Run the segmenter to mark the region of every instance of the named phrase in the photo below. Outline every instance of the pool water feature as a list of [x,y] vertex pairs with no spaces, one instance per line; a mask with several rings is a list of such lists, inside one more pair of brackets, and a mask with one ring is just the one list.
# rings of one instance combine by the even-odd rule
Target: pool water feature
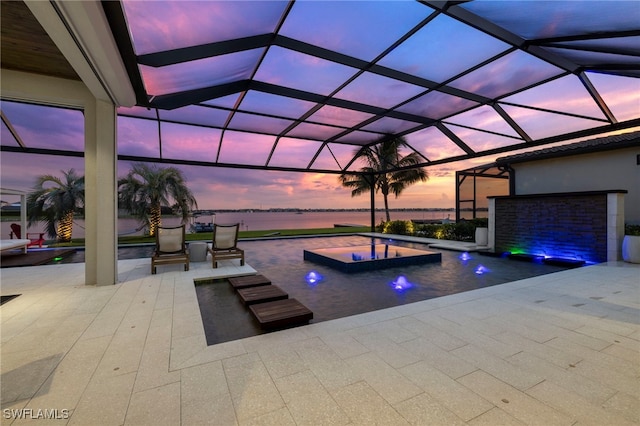
[[[327,248],[367,246],[371,244],[390,244],[400,247],[436,251],[423,244],[355,236],[341,236],[251,241],[240,241],[239,246],[245,250],[246,262],[280,288],[309,308],[315,314],[312,323],[325,321],[495,285],[569,269],[560,266],[521,262],[474,253],[461,259],[460,251],[436,250],[441,256],[441,261],[419,265],[394,266],[385,269],[348,273],[323,265],[303,260],[303,250],[315,250]],[[219,282],[214,284],[198,284],[196,288],[200,305],[207,305],[207,310],[220,312],[214,319],[205,311],[201,311],[203,320],[217,328],[217,337],[210,339],[207,335],[208,345],[261,333],[248,309],[241,303],[228,282]]]
[[339,270],[347,273],[377,270],[386,268],[437,262],[441,262],[441,253],[434,251],[403,247],[397,245],[372,243],[368,245],[331,248],[323,248],[312,250],[303,250],[303,259]]

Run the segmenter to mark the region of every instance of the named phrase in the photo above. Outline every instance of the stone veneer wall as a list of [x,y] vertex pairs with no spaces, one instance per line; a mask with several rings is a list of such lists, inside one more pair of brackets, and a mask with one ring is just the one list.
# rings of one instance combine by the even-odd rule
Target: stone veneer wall
[[604,262],[608,260],[616,260],[618,240],[621,236],[621,230],[624,226],[624,217],[618,216],[623,209],[622,199],[625,191],[599,191],[555,194],[541,194],[501,197],[492,197],[490,216],[490,230],[493,248],[496,253],[510,252],[579,259],[591,262]]

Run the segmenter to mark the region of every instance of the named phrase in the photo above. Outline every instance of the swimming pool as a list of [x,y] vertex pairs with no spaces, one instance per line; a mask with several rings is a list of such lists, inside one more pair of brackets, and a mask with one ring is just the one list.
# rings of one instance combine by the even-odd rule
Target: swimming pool
[[[525,262],[471,253],[466,256],[456,251],[428,249],[441,252],[441,262],[421,265],[410,265],[379,270],[354,273],[345,273],[329,267],[305,261],[303,257],[303,250],[374,244],[388,244],[424,250],[428,247],[422,244],[358,236],[341,236],[253,241],[241,241],[239,246],[245,250],[246,262],[263,275],[314,312],[312,323],[320,322],[490,286],[568,269],[564,267]],[[225,279],[196,286],[208,344],[219,343],[262,333],[249,311],[239,300]]]

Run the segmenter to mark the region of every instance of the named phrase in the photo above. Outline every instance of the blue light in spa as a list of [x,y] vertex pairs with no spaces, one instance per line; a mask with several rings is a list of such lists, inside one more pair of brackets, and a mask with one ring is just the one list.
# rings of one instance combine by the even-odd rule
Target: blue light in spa
[[408,281],[407,280],[405,276],[401,275],[396,278],[396,280],[391,283],[392,288],[397,291],[401,292],[413,287],[413,284]]
[[481,264],[477,266],[474,272],[478,275],[482,275],[486,273],[490,272],[490,270]]
[[315,271],[310,271],[305,277],[306,282],[311,285],[314,285],[318,283],[323,279],[322,275]]

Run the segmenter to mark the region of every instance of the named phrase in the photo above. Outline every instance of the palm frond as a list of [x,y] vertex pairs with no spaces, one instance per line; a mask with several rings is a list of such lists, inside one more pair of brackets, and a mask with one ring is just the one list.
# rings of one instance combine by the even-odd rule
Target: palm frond
[[42,175],[37,177],[33,189],[27,196],[27,208],[29,225],[33,225],[41,220],[45,222],[46,231],[49,237],[55,237],[57,234],[57,225],[68,212],[80,212],[84,207],[84,194],[85,188],[84,181],[84,177],[77,174],[73,168],[67,171],[62,171],[63,176],[62,178],[52,175]]
[[[409,186],[418,182],[429,180],[428,172],[423,168],[406,168],[419,165],[422,158],[414,151],[404,156],[401,155],[401,148],[410,148],[405,138],[392,135],[385,135],[367,146],[355,150],[354,155],[358,158],[362,158],[367,166],[361,169],[361,172],[375,175],[376,179],[374,183],[375,193],[380,192],[384,195],[385,209],[388,205],[387,194],[392,193],[397,197]],[[371,184],[366,180],[365,175],[341,174],[339,180],[340,184],[351,190],[351,196],[363,195],[371,190]],[[387,217],[389,216],[387,209]]]
[[137,218],[142,225],[149,225],[151,212],[159,212],[162,207],[170,207],[177,206],[178,213],[181,214],[183,223],[187,221],[191,210],[197,207],[197,202],[194,195],[188,187],[182,171],[175,167],[167,167],[163,168],[153,165],[142,163],[134,163],[126,177],[119,180],[119,202],[121,207]]

